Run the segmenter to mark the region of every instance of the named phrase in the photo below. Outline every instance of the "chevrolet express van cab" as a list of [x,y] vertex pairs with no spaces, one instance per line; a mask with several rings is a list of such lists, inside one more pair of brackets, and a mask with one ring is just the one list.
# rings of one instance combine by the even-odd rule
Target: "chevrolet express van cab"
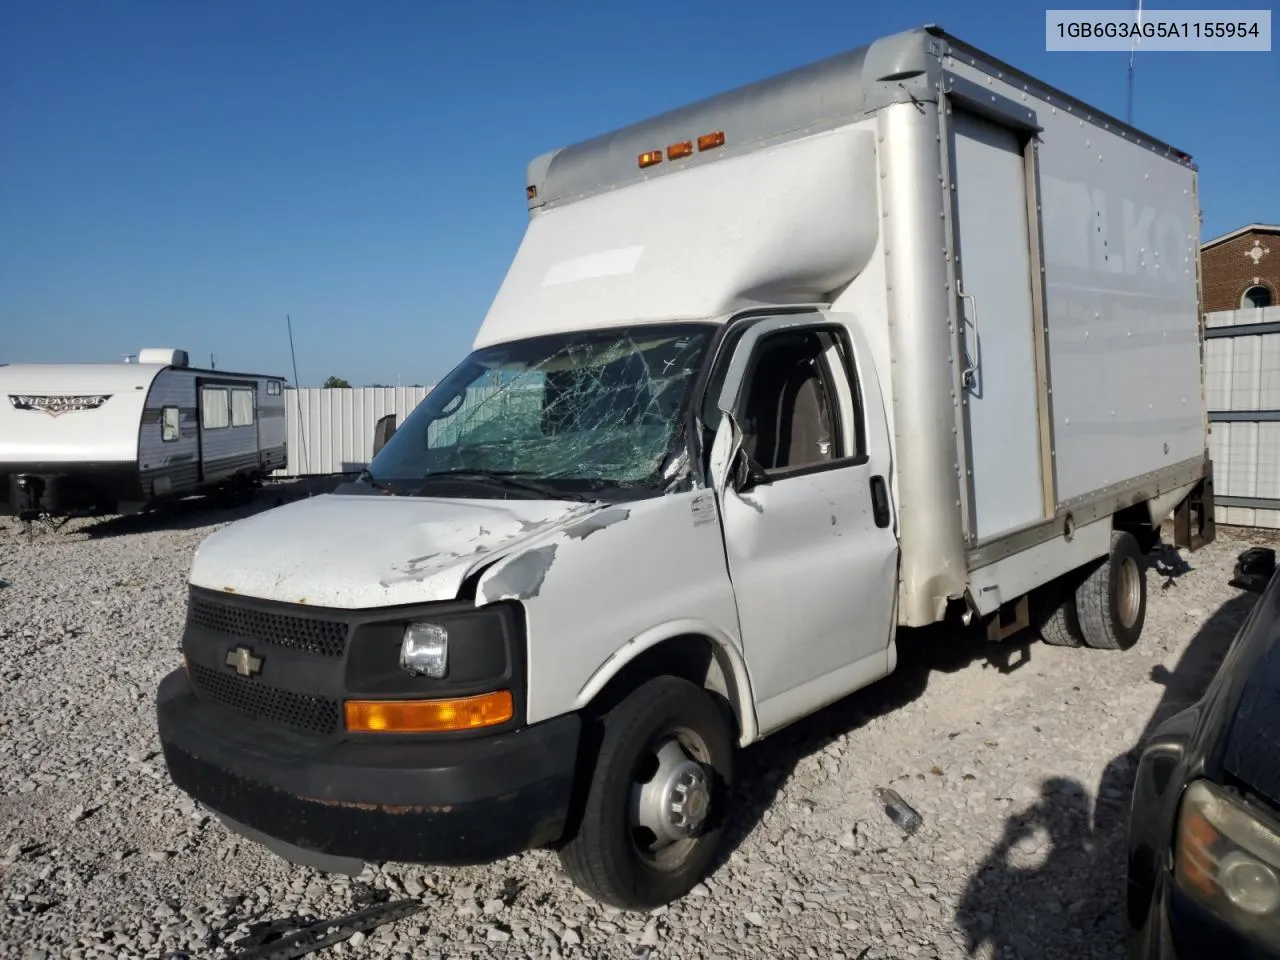
[[358,482],[230,525],[202,542],[192,565],[183,665],[161,682],[157,705],[160,738],[172,780],[238,831],[301,863],[350,870],[367,860],[467,864],[551,846],[582,890],[623,908],[647,908],[681,897],[709,870],[731,810],[735,752],[894,671],[897,630],[955,618],[984,621],[993,640],[1030,625],[1050,643],[1115,650],[1130,647],[1142,632],[1147,592],[1141,557],[1172,510],[1181,541],[1194,547],[1214,536],[1202,382],[1195,169],[1186,156],[931,27],[905,33],[536,158],[527,175],[528,229],[473,347],[381,447]]

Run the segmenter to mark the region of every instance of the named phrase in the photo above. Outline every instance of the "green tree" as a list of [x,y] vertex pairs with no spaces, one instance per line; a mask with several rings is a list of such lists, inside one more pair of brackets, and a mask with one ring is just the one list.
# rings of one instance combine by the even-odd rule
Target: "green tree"
[[323,384],[323,388],[349,388],[350,386],[349,382],[345,379],[333,376],[330,376]]

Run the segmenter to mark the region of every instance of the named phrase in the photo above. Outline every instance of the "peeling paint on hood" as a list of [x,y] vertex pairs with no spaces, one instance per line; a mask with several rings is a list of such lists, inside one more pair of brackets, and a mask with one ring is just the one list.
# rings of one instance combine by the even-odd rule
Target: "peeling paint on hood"
[[189,579],[193,585],[265,599],[349,609],[453,599],[470,572],[478,566],[504,556],[530,540],[601,510],[604,504],[563,501],[502,501],[324,495],[282,506],[232,524],[208,537],[197,550]]
[[483,598],[490,603],[508,599],[523,600],[537,596],[543,581],[555,558],[557,545],[551,544],[528,550],[505,564],[501,571],[486,580],[482,588]]

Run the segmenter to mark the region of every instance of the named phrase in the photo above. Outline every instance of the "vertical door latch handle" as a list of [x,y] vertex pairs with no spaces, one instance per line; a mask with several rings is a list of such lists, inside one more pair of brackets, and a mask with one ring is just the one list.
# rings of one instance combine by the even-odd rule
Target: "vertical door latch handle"
[[876,475],[871,478],[870,483],[873,512],[873,516],[876,526],[882,528],[889,526],[891,518],[889,499],[886,482],[882,476]]

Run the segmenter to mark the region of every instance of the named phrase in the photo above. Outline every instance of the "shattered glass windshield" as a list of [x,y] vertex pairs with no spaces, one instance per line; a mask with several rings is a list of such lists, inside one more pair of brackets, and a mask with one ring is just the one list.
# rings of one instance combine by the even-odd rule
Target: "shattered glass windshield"
[[670,324],[545,336],[478,349],[443,379],[405,420],[370,464],[368,478],[394,492],[431,495],[421,481],[450,475],[504,478],[511,487],[523,482],[527,496],[594,491],[610,487],[642,487],[655,485],[670,454],[683,438],[682,425],[689,395],[715,328],[706,324]]

